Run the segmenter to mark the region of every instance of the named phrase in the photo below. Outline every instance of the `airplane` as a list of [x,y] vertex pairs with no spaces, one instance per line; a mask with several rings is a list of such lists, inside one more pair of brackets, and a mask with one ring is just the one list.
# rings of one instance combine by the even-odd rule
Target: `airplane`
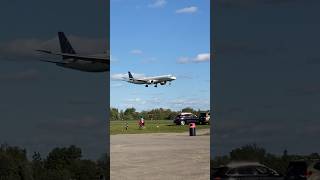
[[60,45],[61,52],[53,52],[46,50],[35,50],[42,53],[43,53],[62,57],[62,61],[58,61],[42,60],[41,61],[52,63],[65,68],[69,68],[82,71],[89,72],[101,72],[110,71],[110,59],[109,57],[106,53],[102,55],[104,56],[90,55],[83,55],[77,54],[71,45],[71,44],[63,32],[58,32],[59,41]]
[[138,78],[134,78],[130,71],[128,71],[128,73],[129,79],[126,79],[127,82],[135,84],[145,84],[145,87],[147,87],[152,84],[156,85],[153,87],[157,87],[157,84],[164,85],[168,82],[171,84],[171,81],[176,80],[176,77],[172,75],[165,75],[150,77]]

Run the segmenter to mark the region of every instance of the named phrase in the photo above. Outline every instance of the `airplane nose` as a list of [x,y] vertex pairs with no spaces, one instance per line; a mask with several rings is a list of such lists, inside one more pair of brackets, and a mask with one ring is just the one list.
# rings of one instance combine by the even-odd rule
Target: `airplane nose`
[[174,76],[171,78],[174,80],[176,80],[176,77]]

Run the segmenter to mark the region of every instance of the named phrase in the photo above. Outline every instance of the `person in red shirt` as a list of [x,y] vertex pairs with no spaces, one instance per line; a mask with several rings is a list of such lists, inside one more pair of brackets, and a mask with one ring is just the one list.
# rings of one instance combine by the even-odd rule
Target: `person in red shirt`
[[142,116],[141,115],[139,122],[139,128],[144,128],[145,124],[145,122]]

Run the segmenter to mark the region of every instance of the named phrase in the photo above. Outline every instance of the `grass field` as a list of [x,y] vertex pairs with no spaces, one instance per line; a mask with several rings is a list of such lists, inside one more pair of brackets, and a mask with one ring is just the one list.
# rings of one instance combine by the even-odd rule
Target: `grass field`
[[[188,125],[182,126],[173,124],[172,120],[145,120],[145,128],[143,129],[139,129],[138,122],[139,121],[128,121],[128,128],[127,130],[125,129],[126,125],[126,121],[110,121],[110,133],[111,135],[118,134],[128,134],[149,133],[164,133],[185,132],[189,130],[189,126]],[[210,125],[197,125],[196,128],[199,129],[210,128]]]

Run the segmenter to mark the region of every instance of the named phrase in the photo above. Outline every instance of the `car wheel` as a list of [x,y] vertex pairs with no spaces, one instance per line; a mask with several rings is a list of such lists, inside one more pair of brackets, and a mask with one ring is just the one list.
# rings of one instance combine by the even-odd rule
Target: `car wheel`
[[185,125],[185,121],[181,121],[180,124],[181,125]]

